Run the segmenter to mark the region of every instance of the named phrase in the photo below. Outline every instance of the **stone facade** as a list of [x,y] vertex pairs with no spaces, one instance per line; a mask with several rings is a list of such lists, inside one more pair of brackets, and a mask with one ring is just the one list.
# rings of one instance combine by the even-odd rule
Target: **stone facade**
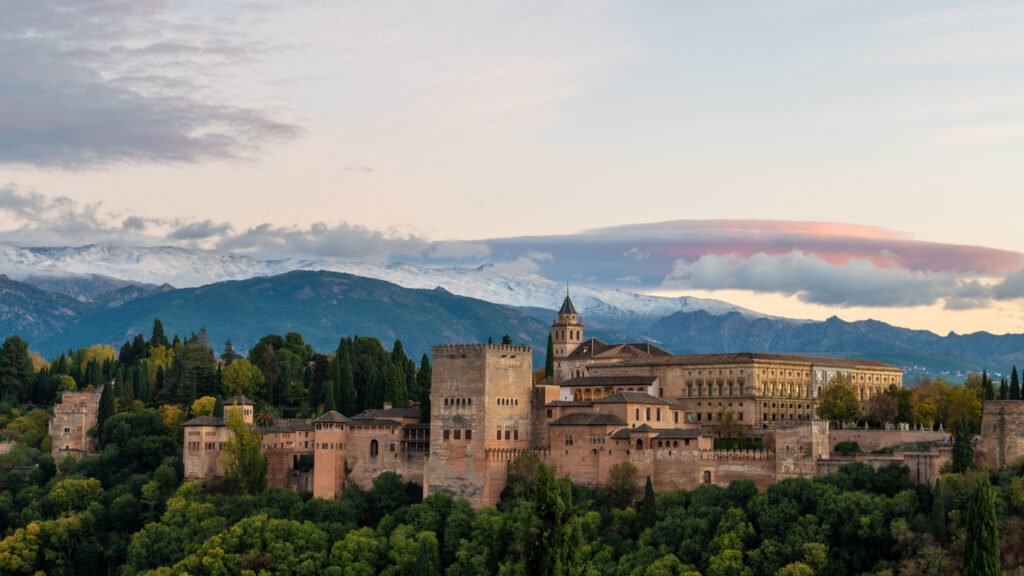
[[58,463],[68,455],[79,459],[82,455],[98,453],[98,439],[89,435],[89,431],[97,428],[99,402],[103,387],[94,391],[64,392],[59,403],[55,404],[52,418],[49,423],[49,432],[52,439],[52,454],[54,461]]
[[982,441],[980,458],[987,464],[998,469],[1014,465],[1024,454],[1024,402],[1013,400],[984,401],[981,428]]

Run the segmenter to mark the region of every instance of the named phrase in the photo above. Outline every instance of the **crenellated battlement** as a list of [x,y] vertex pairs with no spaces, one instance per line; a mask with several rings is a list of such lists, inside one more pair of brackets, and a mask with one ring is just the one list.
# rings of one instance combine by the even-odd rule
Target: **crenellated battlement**
[[487,351],[514,353],[525,353],[532,354],[532,347],[525,345],[513,345],[478,343],[466,343],[464,344],[453,344],[437,345],[433,346],[433,354],[438,355],[467,354],[471,353],[476,354]]

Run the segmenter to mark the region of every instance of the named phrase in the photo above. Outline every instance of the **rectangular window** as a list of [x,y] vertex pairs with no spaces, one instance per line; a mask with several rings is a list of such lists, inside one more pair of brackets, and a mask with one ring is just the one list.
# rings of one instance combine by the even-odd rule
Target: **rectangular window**
[[554,412],[550,409],[548,409],[547,412],[547,417],[550,418],[552,417],[553,413]]
[[456,429],[454,432],[454,439],[456,440],[460,440],[461,438],[461,431],[460,429]]
[[497,430],[496,434],[496,438],[497,440],[501,440],[502,438],[502,434],[501,430]]
[[651,410],[648,406],[645,410],[645,417],[647,421],[650,421],[651,417]]
[[509,440],[511,435],[510,434],[510,430],[505,430],[504,433],[504,438],[505,440]]
[[638,420],[640,419],[640,410],[638,407],[635,411],[635,419]]
[[679,414],[676,410],[676,412],[674,412],[674,423],[678,424],[679,422]]
[[467,441],[472,439],[472,430],[466,430],[465,437],[465,438]]
[[515,429],[513,433],[513,439],[515,440],[519,440],[519,438],[518,429]]
[[698,422],[702,421],[702,415],[701,413],[697,413],[696,416],[697,416],[697,420]]
[[446,429],[446,430],[443,431],[443,438],[444,440],[448,440],[449,439],[450,431]]
[[395,452],[396,447],[394,443],[390,443],[389,446],[389,451],[391,452]]
[[661,410],[662,409],[658,408],[656,410],[656,420],[660,422],[661,420]]

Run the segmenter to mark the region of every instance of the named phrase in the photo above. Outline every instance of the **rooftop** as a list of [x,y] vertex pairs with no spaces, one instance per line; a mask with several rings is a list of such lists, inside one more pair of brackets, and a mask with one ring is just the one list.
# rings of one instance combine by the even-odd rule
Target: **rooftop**
[[192,418],[184,423],[184,426],[224,426],[225,424],[224,419],[220,417],[210,416],[205,415]]
[[654,364],[663,365],[697,365],[765,362],[784,362],[828,366],[858,368],[867,368],[900,370],[897,366],[874,360],[815,356],[744,352],[732,353],[684,355],[672,355],[634,362],[627,361],[616,365],[624,367],[643,366]]
[[225,400],[223,404],[225,406],[240,405],[255,405],[254,401],[248,398],[243,395],[236,395]]
[[598,404],[631,403],[646,404],[653,404],[675,406],[673,403],[661,398],[642,392],[633,392],[621,391],[598,399],[592,400],[593,403]]
[[553,426],[624,426],[626,423],[620,418],[612,414],[590,413],[573,413],[565,415],[550,424]]
[[591,338],[581,343],[573,352],[568,355],[568,359],[597,358],[601,357],[612,358],[619,358],[623,357],[630,358],[671,357],[670,353],[648,342],[608,344],[596,338]]
[[350,420],[340,413],[334,410],[332,410],[327,412],[319,417],[313,422],[318,423],[345,423]]
[[563,387],[594,387],[617,386],[649,386],[654,384],[658,380],[658,376],[628,375],[621,376],[590,376],[573,378],[560,384]]

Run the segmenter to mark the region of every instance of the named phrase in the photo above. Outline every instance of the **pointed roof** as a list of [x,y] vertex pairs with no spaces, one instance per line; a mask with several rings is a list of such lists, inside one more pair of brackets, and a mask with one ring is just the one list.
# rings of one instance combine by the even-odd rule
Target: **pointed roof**
[[224,406],[243,405],[256,405],[253,401],[243,395],[237,395],[229,398],[224,401]]
[[349,421],[345,416],[335,410],[331,410],[322,415],[315,420],[315,423],[345,423]]
[[571,300],[569,293],[568,287],[567,285],[566,296],[561,307],[559,311],[559,315],[568,314],[577,315],[577,312]]

